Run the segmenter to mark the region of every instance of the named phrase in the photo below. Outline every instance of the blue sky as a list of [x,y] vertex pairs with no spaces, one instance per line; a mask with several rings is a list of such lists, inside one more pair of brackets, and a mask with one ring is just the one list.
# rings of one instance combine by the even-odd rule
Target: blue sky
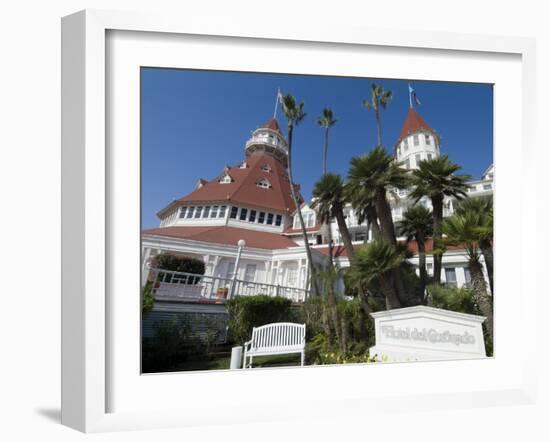
[[[243,160],[245,142],[253,131],[272,117],[278,87],[284,94],[289,93],[305,103],[306,118],[295,130],[293,149],[293,168],[295,181],[301,183],[303,196],[309,199],[314,184],[322,172],[323,131],[316,122],[324,107],[331,107],[338,121],[331,130],[328,159],[328,170],[346,176],[350,158],[368,152],[376,143],[375,115],[361,105],[362,99],[369,97],[372,78],[333,77],[141,68],[142,227],[146,228],[159,226],[156,212],[172,201],[191,192],[199,178],[211,179],[221,173],[225,164],[234,165]],[[463,167],[463,172],[478,178],[493,160],[493,100],[492,85],[425,81],[411,81],[422,104],[416,109],[441,136],[441,151]],[[393,100],[381,116],[383,144],[391,151],[400,133],[409,105],[407,80],[382,80],[374,80],[394,92]],[[283,130],[286,124],[280,108],[277,116]]]

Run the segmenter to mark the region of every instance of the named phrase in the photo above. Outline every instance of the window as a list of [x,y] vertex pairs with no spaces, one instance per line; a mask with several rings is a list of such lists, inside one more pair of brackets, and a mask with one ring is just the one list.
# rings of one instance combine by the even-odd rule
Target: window
[[203,218],[207,218],[209,217],[210,209],[212,207],[208,206],[205,206],[203,211],[202,216]]
[[244,169],[248,167],[246,162],[244,162],[240,165],[240,169]]
[[464,270],[465,284],[467,287],[471,286],[471,275],[470,271],[468,267],[464,267]]
[[233,181],[230,175],[227,174],[219,180],[219,183],[223,184],[227,184],[232,182]]
[[426,145],[431,145],[431,137],[427,134],[425,134],[425,141]]
[[266,164],[261,167],[261,169],[262,171],[270,173],[272,170],[269,164]]
[[248,221],[251,222],[255,222],[256,218],[256,214],[257,214],[256,210],[251,210],[250,213]]
[[419,144],[419,138],[418,134],[415,134],[413,137],[413,142],[414,146],[418,146]]
[[239,219],[243,221],[246,221],[247,213],[248,213],[248,209],[244,208],[241,208],[240,217]]
[[245,270],[245,274],[244,279],[245,281],[254,282],[256,273],[257,265],[255,264],[247,264]]
[[226,210],[226,206],[221,206],[220,209],[219,215],[217,215],[221,218],[225,217]]
[[321,245],[322,243],[322,235],[316,235],[316,243],[317,245]]
[[195,211],[195,215],[194,217],[196,218],[200,218],[201,217],[202,207],[203,206],[197,206]]
[[270,213],[268,213],[267,218],[267,223],[268,225],[272,225],[273,223],[274,214]]
[[211,212],[210,211],[210,215],[212,218],[216,218],[218,214],[218,206],[213,206]]
[[445,277],[447,285],[449,285],[455,287],[457,286],[456,273],[456,269],[454,268],[445,268]]
[[231,219],[235,219],[237,218],[238,208],[239,207],[233,206],[232,205],[230,216]]
[[275,225],[278,226],[280,226],[282,222],[282,216],[280,215],[276,215]]
[[405,162],[405,167],[406,169],[410,169],[410,160],[408,157]]
[[407,152],[408,148],[408,139],[405,139],[403,142],[403,148],[404,152]]
[[184,206],[182,207],[180,207],[180,211],[179,216],[181,218],[185,218],[186,213],[186,209],[188,209]]
[[229,279],[230,279],[234,277],[235,266],[235,262],[229,262],[228,265],[226,274],[226,278]]
[[491,184],[484,184],[483,187],[484,190],[491,190],[492,186]]
[[358,241],[364,241],[366,238],[366,234],[363,232],[357,232],[355,235],[355,240]]
[[266,189],[270,188],[271,186],[270,182],[265,178],[262,178],[256,183],[257,187],[263,188]]
[[265,219],[265,212],[260,212],[259,215],[258,219],[258,223],[263,224]]
[[420,154],[416,154],[415,157],[416,165],[418,166],[421,160],[421,156]]
[[187,218],[191,218],[193,217],[194,207],[195,206],[192,206],[188,208],[187,213]]
[[295,268],[289,268],[287,274],[287,284],[292,287],[293,286],[295,286],[297,281],[297,269]]
[[314,226],[315,221],[315,217],[313,212],[310,212],[306,214],[305,219],[306,228],[309,228]]
[[428,160],[432,160],[433,157],[431,153],[429,153],[428,152],[427,157]]
[[433,268],[433,263],[427,263],[426,265],[426,269],[428,274],[432,274]]

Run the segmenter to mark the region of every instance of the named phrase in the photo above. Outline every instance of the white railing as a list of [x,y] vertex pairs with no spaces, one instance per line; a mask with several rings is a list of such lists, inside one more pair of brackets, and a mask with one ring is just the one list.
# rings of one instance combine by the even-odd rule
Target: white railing
[[252,296],[261,294],[271,296],[280,296],[290,299],[294,302],[304,302],[307,295],[307,290],[299,288],[254,282],[231,278],[224,278],[151,268],[149,274],[147,283],[152,285],[153,296],[158,300],[223,300],[235,296]]

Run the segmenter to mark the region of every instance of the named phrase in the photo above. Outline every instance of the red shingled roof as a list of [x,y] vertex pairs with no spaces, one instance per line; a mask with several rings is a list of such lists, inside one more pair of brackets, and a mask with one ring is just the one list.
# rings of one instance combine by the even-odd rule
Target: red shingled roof
[[[339,245],[334,247],[333,252],[333,257],[348,257],[346,249],[343,245]],[[416,241],[411,241],[407,243],[408,247],[408,250],[414,254],[418,253],[418,246]],[[313,248],[326,256],[330,255],[328,246],[318,248],[317,247]],[[426,242],[426,252],[430,253],[433,249],[433,240],[429,238]],[[459,246],[447,246],[447,250],[461,250],[464,248]],[[361,243],[362,244],[353,244],[354,250],[355,250],[365,245]]]
[[410,108],[406,117],[405,122],[402,128],[398,142],[407,136],[414,133],[424,131],[429,131],[435,134],[436,133],[426,122],[414,108]]
[[230,245],[236,246],[238,241],[242,238],[246,243],[246,247],[275,250],[298,246],[294,241],[280,234],[223,226],[172,226],[161,228],[149,229],[142,232],[145,235],[160,236],[206,242]]
[[278,122],[276,118],[272,118],[261,127],[266,128],[279,132],[282,136],[282,132],[279,126]]
[[[246,159],[247,168],[230,167],[227,172],[234,182],[223,184],[218,182],[219,176],[206,183],[186,196],[176,201],[180,203],[224,202],[228,201],[283,212],[287,211],[291,213],[296,209],[291,196],[289,179],[285,168],[279,161],[269,155],[258,153],[254,153]],[[268,189],[260,188],[255,184],[262,178],[266,178],[272,186]],[[270,166],[271,172],[261,170],[266,165]]]

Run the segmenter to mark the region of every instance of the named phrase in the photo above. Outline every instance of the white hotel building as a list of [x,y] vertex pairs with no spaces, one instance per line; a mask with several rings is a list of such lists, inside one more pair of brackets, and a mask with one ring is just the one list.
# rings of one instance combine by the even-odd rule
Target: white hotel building
[[[299,301],[305,298],[308,267],[303,238],[291,196],[287,168],[287,142],[275,118],[255,130],[245,146],[245,158],[240,164],[225,167],[220,175],[211,180],[198,179],[194,191],[171,203],[157,213],[160,220],[160,227],[142,231],[142,283],[151,278],[151,259],[157,254],[165,252],[202,259],[205,263],[207,273],[192,290],[182,291],[183,284],[171,289],[156,291],[157,299],[171,300],[175,299],[205,301],[229,290],[229,294],[279,294]],[[415,169],[420,161],[440,156],[440,137],[412,107],[408,113],[394,150],[396,160],[402,162],[407,169]],[[340,267],[348,267],[349,263],[336,222],[327,227],[317,223],[315,212],[304,201],[301,208],[306,223],[314,261],[317,267],[324,267],[328,261],[327,228],[332,229],[335,263]],[[451,247],[443,256],[442,282],[462,286],[469,282],[466,256],[463,250]],[[365,224],[359,224],[352,208],[345,208],[347,224],[355,246],[359,247],[372,237]],[[489,166],[479,181],[471,181],[470,196],[493,194],[493,166]],[[406,190],[399,192],[391,202],[394,220],[399,221],[407,207],[412,203]],[[453,213],[455,202],[451,197],[444,200],[444,217]],[[432,272],[433,264],[429,255],[427,261],[428,273]],[[422,199],[419,203],[430,207],[430,199]],[[417,245],[413,242],[408,245],[414,253]],[[419,258],[413,257],[412,264],[416,264]],[[429,241],[426,250],[432,249]]]

